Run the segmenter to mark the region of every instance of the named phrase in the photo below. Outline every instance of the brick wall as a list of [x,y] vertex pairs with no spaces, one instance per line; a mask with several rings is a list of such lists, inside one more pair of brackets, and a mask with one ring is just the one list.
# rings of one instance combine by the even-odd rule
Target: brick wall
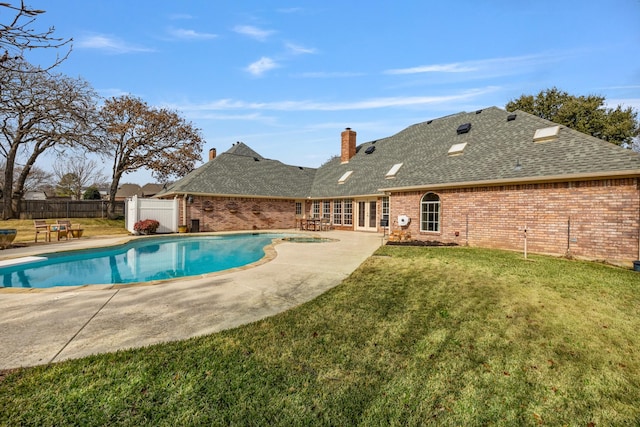
[[183,218],[182,204],[180,209],[181,223],[191,224],[191,219],[200,219],[200,231],[220,231],[276,229],[285,229],[294,228],[296,224],[295,217],[295,200],[243,198],[201,197],[195,196],[193,203],[187,205],[187,222]]
[[579,182],[551,183],[444,190],[435,192],[440,198],[440,232],[420,232],[420,201],[425,192],[409,192],[393,194],[390,200],[392,222],[396,221],[398,215],[405,214],[411,217],[411,222],[407,228],[414,239],[453,242],[463,245],[519,250],[524,250],[524,228],[527,227],[527,249],[532,252],[571,256],[628,265],[639,257],[638,252],[640,225],[640,184],[638,179],[617,179]]

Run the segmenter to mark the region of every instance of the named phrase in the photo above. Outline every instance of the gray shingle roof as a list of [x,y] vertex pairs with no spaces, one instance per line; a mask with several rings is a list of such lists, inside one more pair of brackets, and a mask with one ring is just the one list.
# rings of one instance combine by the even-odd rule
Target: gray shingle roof
[[[187,193],[229,195],[250,195],[295,198],[322,198],[349,197],[382,194],[382,189],[449,186],[462,183],[474,184],[574,178],[581,176],[612,176],[618,174],[640,176],[640,155],[612,144],[561,126],[557,138],[546,142],[533,142],[536,129],[547,128],[556,124],[521,111],[516,112],[516,120],[508,121],[509,113],[494,106],[477,112],[457,114],[413,125],[390,137],[361,144],[355,156],[344,165],[338,156],[318,169],[300,168],[264,158],[242,143],[237,143],[230,149],[177,182],[168,189],[166,193]],[[467,143],[461,155],[448,155],[453,144]],[[397,163],[403,164],[394,178],[388,179],[384,176]],[[456,129],[464,123],[471,123],[470,132],[457,135]],[[342,185],[337,182],[348,171],[354,171]],[[336,137],[336,153],[340,148],[340,139]]]
[[316,169],[285,165],[278,161],[264,158],[243,143],[236,143],[233,147],[171,185],[163,195],[191,193],[198,194],[275,197],[282,198],[304,198],[308,196]]
[[[461,113],[414,125],[390,137],[360,145],[357,154],[346,164],[341,164],[340,159],[335,159],[317,171],[310,195],[315,198],[380,194],[382,189],[425,186],[447,186],[457,183],[509,181],[513,182],[562,176],[594,174],[608,174],[625,171],[640,175],[640,156],[633,152],[562,126],[557,139],[546,142],[533,142],[535,130],[552,126],[556,124],[518,110],[516,120],[507,121],[508,112],[492,106],[479,112]],[[448,155],[453,144],[467,143],[461,155]],[[385,176],[395,163],[403,163],[395,178],[388,180]],[[471,130],[467,133],[458,135],[456,131],[459,126],[471,122]],[[344,184],[338,184],[339,178],[348,170],[354,171]],[[366,155],[367,148],[375,145],[375,151]],[[518,171],[515,167],[518,163],[522,166]]]

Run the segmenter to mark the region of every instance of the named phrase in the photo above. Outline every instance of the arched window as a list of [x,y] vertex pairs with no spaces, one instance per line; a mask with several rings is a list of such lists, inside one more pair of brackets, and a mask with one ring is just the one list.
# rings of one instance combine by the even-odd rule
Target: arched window
[[420,231],[427,232],[439,232],[439,222],[440,200],[436,194],[432,193],[425,194],[421,200],[421,212]]

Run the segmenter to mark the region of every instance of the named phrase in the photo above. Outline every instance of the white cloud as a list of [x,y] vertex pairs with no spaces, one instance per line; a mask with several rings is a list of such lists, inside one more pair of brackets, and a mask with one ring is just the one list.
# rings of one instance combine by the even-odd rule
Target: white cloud
[[198,105],[181,105],[172,107],[182,111],[233,110],[239,109],[250,110],[295,111],[329,111],[362,110],[385,108],[421,106],[441,104],[457,101],[466,101],[488,93],[494,92],[499,89],[493,86],[480,89],[472,89],[451,95],[443,96],[419,96],[374,98],[351,102],[338,102],[334,103],[311,101],[288,101],[266,102],[248,102],[239,100],[225,99]]
[[275,61],[270,58],[266,57],[261,57],[259,60],[249,65],[245,70],[256,76],[262,76],[265,72],[278,67],[279,66]]
[[539,54],[510,57],[494,58],[485,59],[443,64],[433,64],[400,69],[392,69],[384,71],[385,74],[392,74],[396,75],[407,74],[436,73],[473,73],[476,78],[479,75],[505,75],[516,74],[525,71],[530,71],[539,65],[558,61],[563,58],[563,54],[553,53],[548,54]]
[[295,54],[314,54],[316,53],[316,49],[312,48],[308,48],[292,43],[287,42],[289,43],[285,43],[285,46],[290,53]]
[[615,99],[605,99],[605,107],[615,109],[620,105],[623,109],[630,107],[635,110],[640,112],[640,98],[621,98]]
[[431,72],[454,73],[460,73],[471,72],[476,70],[476,68],[461,65],[460,63],[453,63],[451,64],[442,64],[421,66],[402,69],[393,69],[385,71],[385,74],[406,74],[427,73]]
[[197,32],[198,31],[187,29],[170,29],[169,33],[175,37],[183,39],[204,40],[217,38],[218,34]]
[[253,38],[260,41],[265,41],[270,35],[275,32],[271,30],[264,30],[257,27],[246,25],[237,25],[233,30],[237,33]]
[[139,52],[153,52],[154,49],[134,45],[112,36],[96,34],[82,37],[74,44],[74,47],[89,49],[94,49],[107,51],[111,53],[119,54]]

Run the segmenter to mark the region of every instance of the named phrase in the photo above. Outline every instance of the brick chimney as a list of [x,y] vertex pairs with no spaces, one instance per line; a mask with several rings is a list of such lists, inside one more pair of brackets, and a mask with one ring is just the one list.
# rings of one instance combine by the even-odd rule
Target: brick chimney
[[341,163],[348,163],[351,158],[356,154],[356,132],[351,130],[351,128],[346,128],[341,134]]
[[216,156],[216,148],[211,148],[209,151],[209,161],[213,160]]

